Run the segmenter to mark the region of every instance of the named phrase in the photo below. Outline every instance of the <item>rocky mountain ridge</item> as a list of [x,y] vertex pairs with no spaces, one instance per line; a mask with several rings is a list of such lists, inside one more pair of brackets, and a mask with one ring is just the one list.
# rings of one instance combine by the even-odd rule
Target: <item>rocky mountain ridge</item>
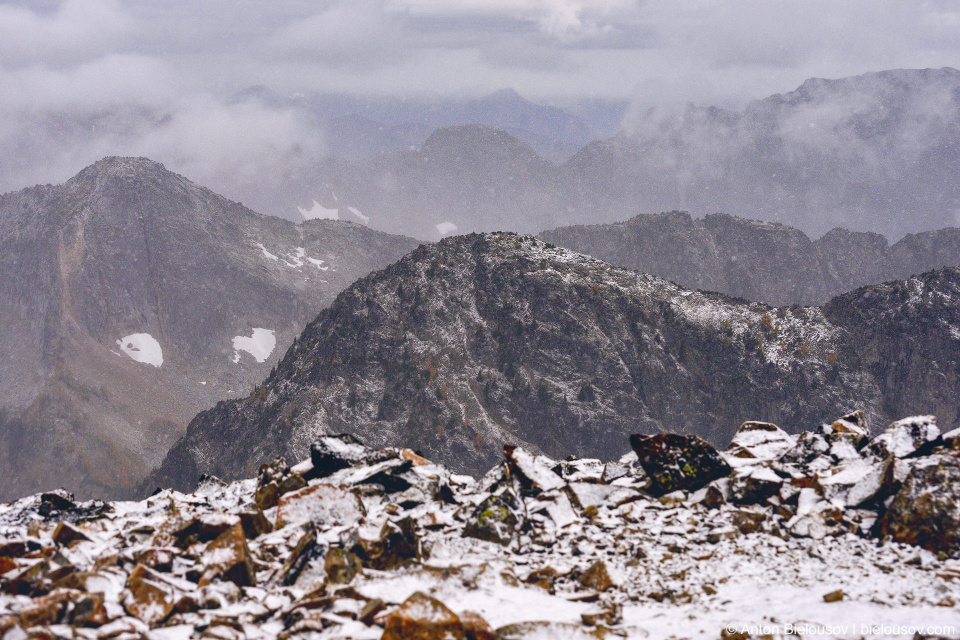
[[160,164],[141,158],[108,158],[89,167],[62,185],[37,187],[0,196],[0,397],[0,473],[4,478],[0,499],[12,498],[52,486],[65,486],[81,495],[115,496],[134,485],[148,468],[156,465],[196,412],[222,398],[244,394],[267,373],[289,343],[333,296],[361,275],[390,263],[418,243],[344,222],[312,221],[299,225],[255,213],[163,168]]
[[420,248],[397,263],[352,285],[303,332],[272,373],[249,399],[221,403],[198,416],[146,484],[187,489],[202,472],[235,479],[249,472],[249,465],[280,455],[299,459],[319,433],[350,432],[374,444],[407,446],[460,472],[481,473],[497,460],[501,446],[513,443],[557,459],[568,456],[618,457],[625,435],[635,431],[694,433],[716,443],[726,441],[746,415],[798,432],[821,421],[836,405],[862,410],[874,424],[898,418],[902,409],[928,400],[948,428],[958,427],[957,374],[960,356],[960,268],[946,269],[902,282],[857,290],[823,308],[773,307],[682,288],[660,278],[618,269],[592,258],[509,232],[454,237]]
[[592,256],[616,266],[661,276],[689,288],[717,291],[745,299],[776,305],[820,305],[836,296],[862,286],[898,279],[944,267],[960,265],[960,229],[954,227],[908,235],[891,246],[883,235],[836,228],[814,241],[798,229],[777,223],[749,220],[725,214],[713,214],[695,220],[688,212],[674,212],[649,215],[642,214],[623,222],[565,227],[539,233],[540,239]]
[[683,637],[697,638],[811,635],[826,637],[949,637],[958,633],[955,609],[960,598],[960,429],[941,434],[932,415],[898,421],[871,438],[863,413],[857,411],[794,437],[770,423],[744,422],[723,452],[694,436],[631,434],[631,451],[618,460],[546,458],[512,445],[480,481],[453,473],[405,448],[368,449],[351,435],[323,436],[311,444],[309,458],[292,467],[281,457],[261,467],[257,477],[228,484],[210,476],[190,495],[164,489],[141,502],[77,502],[60,490],[0,506],[0,632],[6,637],[228,638],[238,640],[302,638],[509,640]]
[[[687,210],[699,217],[719,212],[789,224],[816,238],[838,226],[881,233],[896,241],[906,234],[959,226],[960,195],[952,178],[960,168],[960,71],[948,69],[888,70],[839,80],[810,79],[795,91],[753,102],[740,112],[693,106],[633,110],[616,136],[589,143],[567,161],[555,165],[506,132],[483,125],[468,126],[479,135],[462,136],[463,126],[435,130],[431,137],[445,145],[446,152],[432,157],[421,148],[401,149],[363,159],[321,162],[313,173],[298,177],[298,185],[327,209],[360,209],[373,227],[433,240],[445,234],[435,226],[449,222],[462,232],[508,229],[530,234],[565,225],[611,223],[644,212]],[[458,158],[473,167],[492,166],[480,179],[458,169]]]

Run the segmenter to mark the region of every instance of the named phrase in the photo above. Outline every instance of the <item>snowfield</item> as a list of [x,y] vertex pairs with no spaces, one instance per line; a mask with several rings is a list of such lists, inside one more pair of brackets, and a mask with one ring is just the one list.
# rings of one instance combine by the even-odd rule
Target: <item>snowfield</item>
[[124,353],[134,360],[138,362],[151,365],[155,367],[160,367],[163,363],[163,358],[162,349],[159,343],[153,336],[148,333],[136,333],[124,337],[116,341],[117,344]]

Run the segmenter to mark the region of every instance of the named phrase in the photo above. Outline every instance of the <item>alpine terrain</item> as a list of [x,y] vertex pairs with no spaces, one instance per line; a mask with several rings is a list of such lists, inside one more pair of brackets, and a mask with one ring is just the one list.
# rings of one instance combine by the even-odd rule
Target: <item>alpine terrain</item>
[[288,344],[333,296],[360,276],[391,263],[418,243],[344,222],[312,221],[299,225],[255,213],[143,158],[106,158],[59,186],[40,186],[0,196],[0,440],[0,500],[60,485],[84,495],[116,496],[135,485],[150,468],[156,466],[196,412],[222,398],[243,395],[268,373]]
[[253,473],[258,465],[278,455],[302,459],[318,434],[349,432],[376,446],[406,446],[459,472],[481,474],[499,459],[503,445],[517,445],[558,459],[573,455],[610,459],[623,454],[629,433],[684,432],[725,444],[745,418],[775,422],[791,433],[811,428],[839,410],[861,409],[872,424],[883,424],[926,406],[947,429],[959,426],[960,269],[948,268],[906,280],[857,290],[821,307],[775,307],[682,288],[663,279],[615,268],[592,258],[509,232],[459,236],[421,247],[398,262],[353,284],[309,325],[266,380],[247,398],[222,403],[198,416],[143,487],[191,488],[202,473],[232,479]]
[[297,178],[298,186],[325,208],[348,218],[351,208],[361,212],[372,227],[434,240],[455,228],[461,232],[503,229],[534,233],[564,225],[615,222],[637,214],[682,209],[699,217],[719,212],[789,224],[816,238],[841,225],[854,230],[880,232],[895,241],[908,233],[960,226],[960,191],[954,178],[960,170],[960,70],[948,69],[898,69],[833,80],[810,79],[793,91],[752,102],[741,111],[688,105],[672,108],[636,109],[626,116],[617,136],[591,142],[557,165],[506,130],[478,124],[441,128],[414,148],[396,149],[364,159],[327,160]]
[[798,229],[783,224],[743,219],[725,214],[712,214],[696,220],[686,212],[671,212],[653,215],[639,215],[626,221],[609,224],[570,226],[543,232],[538,236],[545,241],[593,256],[616,266],[661,276],[689,288],[706,289],[772,305],[823,304],[833,297],[861,286],[897,279],[948,266],[960,266],[960,228],[954,227],[906,235],[892,246],[881,234],[836,228],[814,241]]

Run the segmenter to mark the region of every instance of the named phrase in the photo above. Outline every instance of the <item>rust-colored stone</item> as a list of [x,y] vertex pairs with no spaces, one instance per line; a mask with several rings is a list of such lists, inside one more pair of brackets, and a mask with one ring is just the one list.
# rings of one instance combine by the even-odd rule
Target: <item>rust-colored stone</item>
[[458,616],[438,600],[420,592],[415,592],[396,609],[389,617],[381,640],[467,640],[463,624]]

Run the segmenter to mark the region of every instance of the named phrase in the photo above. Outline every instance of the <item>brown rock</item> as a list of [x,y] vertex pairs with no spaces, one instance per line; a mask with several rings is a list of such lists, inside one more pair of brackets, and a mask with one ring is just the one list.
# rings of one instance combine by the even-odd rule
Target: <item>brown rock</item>
[[378,598],[374,598],[367,601],[362,608],[358,616],[358,620],[369,626],[375,624],[375,620],[378,615],[385,610],[386,607],[384,602]]
[[238,586],[252,586],[256,584],[256,572],[254,563],[246,543],[246,537],[239,523],[220,534],[207,548],[203,556],[204,572],[198,584],[202,586],[210,583],[213,579],[218,578],[232,582]]
[[65,620],[72,597],[76,592],[62,590],[53,592],[45,596],[34,598],[30,605],[16,612],[20,624],[25,628],[46,625],[57,624]]
[[600,592],[604,591],[613,587],[614,583],[610,577],[605,564],[602,559],[598,559],[585,571],[578,577],[578,581],[585,587]]
[[823,596],[823,600],[826,602],[836,602],[844,600],[844,593],[842,589],[839,589],[828,593]]
[[360,559],[354,554],[341,548],[335,547],[329,550],[325,559],[324,566],[327,576],[329,582],[336,584],[345,584],[351,582],[360,572],[362,567]]
[[272,523],[266,518],[261,508],[257,508],[251,510],[243,511],[239,513],[240,522],[243,529],[244,533],[248,539],[254,539],[266,533],[272,532],[274,528]]
[[466,634],[461,619],[441,602],[421,592],[415,592],[394,611],[389,617],[381,640],[466,640]]
[[4,556],[0,556],[0,576],[18,567],[18,564],[11,558]]
[[54,541],[58,544],[64,546],[69,546],[75,542],[92,540],[88,536],[73,525],[64,521],[60,521],[57,525],[52,536]]
[[912,470],[890,505],[881,522],[882,535],[889,535],[896,541],[920,546],[935,552],[953,553],[960,550],[960,452],[952,451],[925,459]]
[[123,599],[123,606],[129,614],[152,626],[157,624],[168,617],[174,609],[175,599],[171,589],[160,581],[148,568],[138,565],[130,575],[127,581],[127,591]]
[[459,616],[465,632],[467,640],[497,640],[493,630],[484,618],[477,613],[470,611],[463,611]]

